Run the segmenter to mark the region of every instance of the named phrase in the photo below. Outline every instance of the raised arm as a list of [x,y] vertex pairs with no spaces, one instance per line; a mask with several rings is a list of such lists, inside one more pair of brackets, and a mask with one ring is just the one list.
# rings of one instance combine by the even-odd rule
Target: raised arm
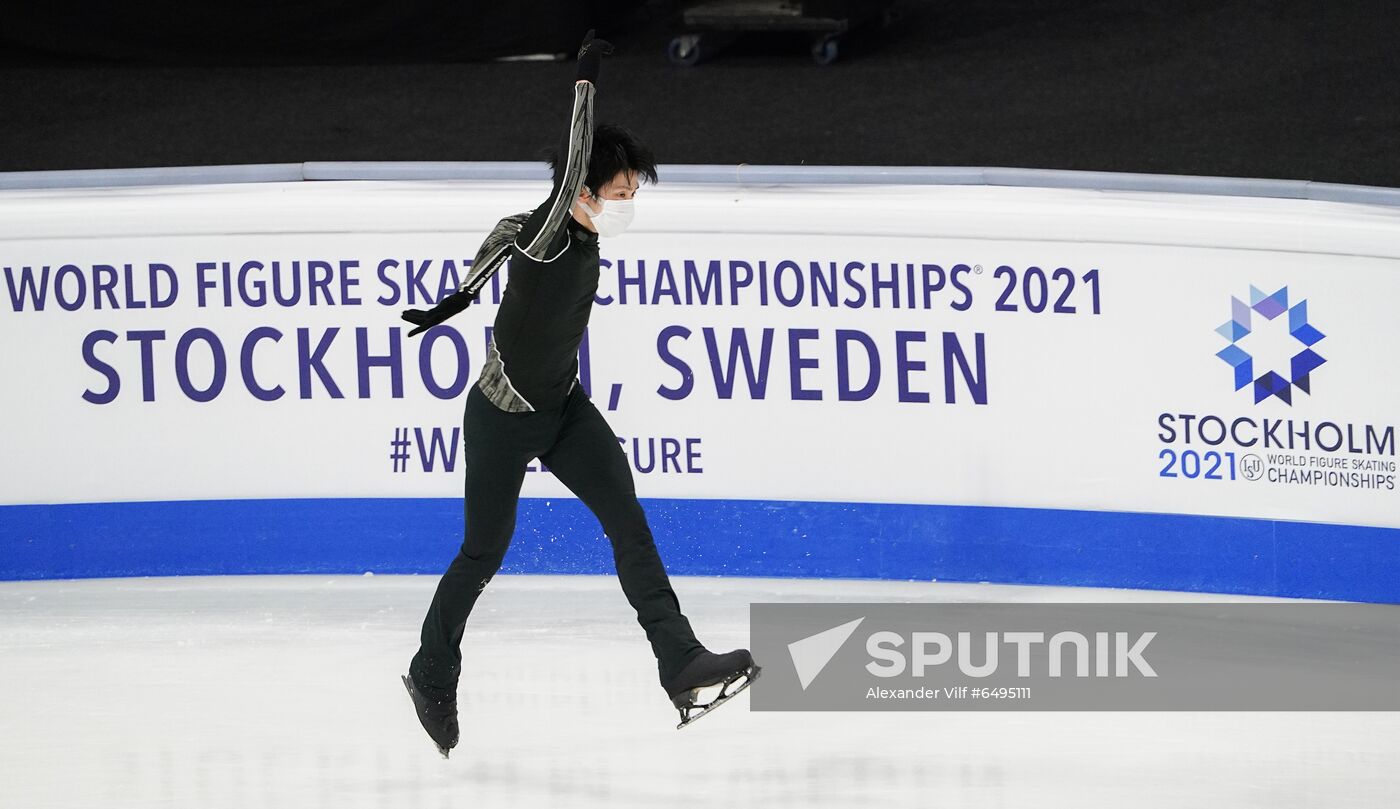
[[592,101],[602,57],[613,50],[611,43],[595,38],[590,28],[579,51],[572,115],[561,154],[566,154],[565,168],[546,202],[531,213],[514,215],[501,220],[480,247],[467,278],[455,293],[446,297],[430,310],[412,309],[403,310],[400,317],[416,326],[408,335],[416,335],[466,309],[488,279],[508,260],[512,243],[532,258],[545,261],[557,255],[567,244],[566,224],[571,215],[571,208],[580,191],[587,173],[593,134]]
[[593,99],[602,56],[612,51],[611,44],[593,37],[594,32],[589,30],[579,51],[577,75],[570,119],[560,153],[564,155],[563,169],[554,183],[549,199],[536,209],[525,223],[515,241],[515,246],[528,256],[539,261],[547,261],[557,256],[566,245],[566,224],[572,215],[571,209],[581,190],[587,173],[591,152],[593,132]]

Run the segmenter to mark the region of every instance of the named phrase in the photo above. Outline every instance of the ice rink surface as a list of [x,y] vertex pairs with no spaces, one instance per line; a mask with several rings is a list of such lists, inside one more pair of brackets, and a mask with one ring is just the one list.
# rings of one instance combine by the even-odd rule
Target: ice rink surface
[[[0,808],[49,807],[401,807],[836,807],[1262,807],[1391,807],[1400,793],[1400,713],[774,713],[749,711],[747,693],[683,732],[656,678],[654,659],[613,577],[500,576],[488,588],[467,628],[461,689],[462,741],[449,760],[440,759],[416,721],[399,678],[416,646],[418,626],[436,583],[436,577],[294,577],[0,582]],[[748,603],[780,601],[1186,601],[1213,597],[1160,593],[900,582],[675,578],[675,587],[703,643],[718,651],[748,644]]]

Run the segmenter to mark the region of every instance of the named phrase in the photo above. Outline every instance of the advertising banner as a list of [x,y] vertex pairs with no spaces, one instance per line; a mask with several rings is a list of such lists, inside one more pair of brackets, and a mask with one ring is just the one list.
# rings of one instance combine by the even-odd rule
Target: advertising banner
[[[1400,528],[1395,426],[1400,419],[1399,324],[1390,305],[1400,294],[1400,210],[1343,203],[1051,189],[911,186],[728,186],[662,184],[639,193],[637,222],[626,235],[602,242],[597,299],[580,357],[579,380],[618,434],[644,499],[693,504],[843,504],[847,533],[820,543],[871,543],[890,521],[852,513],[866,506],[980,509],[975,528],[988,543],[1008,539],[997,521],[1037,514],[1167,515],[1387,529]],[[0,365],[6,469],[0,479],[0,503],[9,505],[459,498],[462,484],[461,402],[481,367],[507,268],[462,315],[412,339],[399,311],[430,306],[462,282],[481,239],[501,217],[537,206],[549,189],[531,182],[306,183],[6,192],[0,195]],[[787,541],[782,558],[797,556],[815,511],[807,519],[763,524],[763,544]],[[524,496],[544,501],[570,496],[537,462],[526,478]],[[1119,547],[1157,539],[1123,535]],[[1395,543],[1393,530],[1364,540]]]

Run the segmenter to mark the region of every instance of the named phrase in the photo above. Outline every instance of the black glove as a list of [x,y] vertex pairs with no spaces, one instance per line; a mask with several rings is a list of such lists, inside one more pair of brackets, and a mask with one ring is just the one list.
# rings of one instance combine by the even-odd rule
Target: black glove
[[595,29],[589,29],[585,36],[578,54],[578,67],[577,80],[586,80],[595,84],[599,74],[602,56],[611,54],[614,50],[613,45],[605,40],[594,38]]
[[464,310],[470,305],[473,296],[465,291],[458,291],[442,300],[430,310],[411,309],[403,310],[401,314],[402,319],[417,326],[407,336],[414,336],[441,323]]

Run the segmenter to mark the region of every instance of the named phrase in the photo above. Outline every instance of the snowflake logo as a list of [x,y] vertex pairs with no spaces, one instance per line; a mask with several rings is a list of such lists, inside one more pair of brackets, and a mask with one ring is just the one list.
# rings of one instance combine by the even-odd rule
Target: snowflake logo
[[[1326,336],[1308,323],[1306,298],[1289,307],[1287,286],[1268,296],[1251,284],[1248,304],[1235,297],[1231,297],[1232,319],[1215,330],[1231,344],[1215,354],[1233,368],[1236,392],[1252,385],[1254,403],[1259,403],[1272,395],[1291,406],[1293,387],[1310,394],[1310,373],[1327,361],[1311,348]],[[1286,375],[1275,369],[1265,369],[1257,377],[1253,356],[1238,345],[1241,340],[1252,333],[1255,314],[1272,321],[1287,312],[1288,333],[1297,342],[1299,349],[1291,358]]]

